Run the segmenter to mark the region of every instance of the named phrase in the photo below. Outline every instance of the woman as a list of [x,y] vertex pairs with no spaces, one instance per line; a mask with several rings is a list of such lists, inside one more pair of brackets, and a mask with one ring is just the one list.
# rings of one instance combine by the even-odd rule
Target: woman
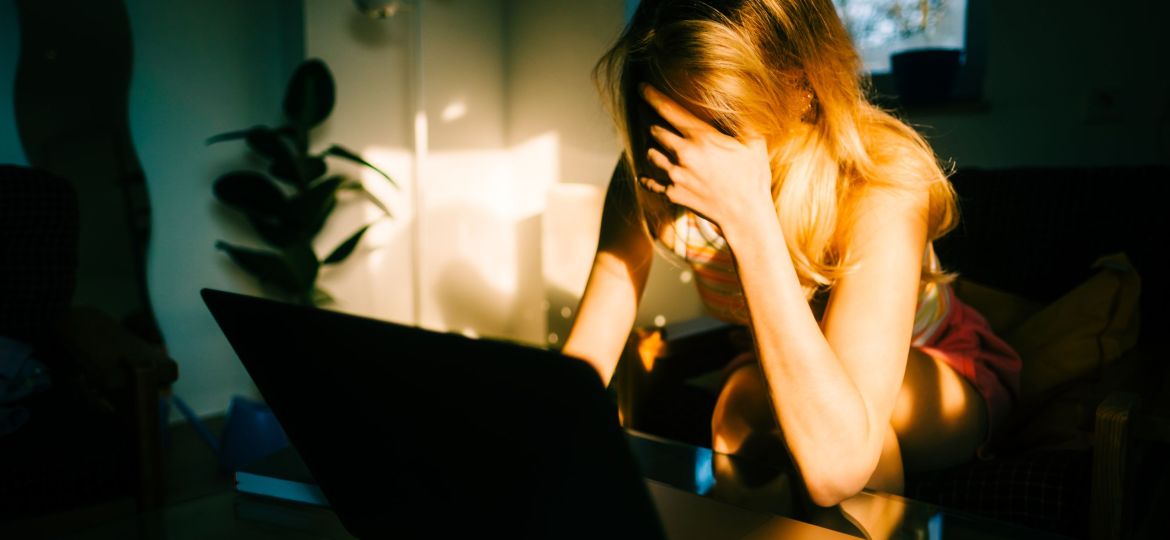
[[925,141],[909,127],[865,100],[859,58],[830,0],[643,0],[626,30],[599,63],[595,74],[611,106],[626,149],[606,196],[599,247],[576,319],[563,351],[588,360],[608,382],[633,322],[656,242],[691,264],[702,299],[712,315],[750,328],[753,350],[731,361],[712,419],[713,449],[736,454],[752,437],[771,436],[782,442],[815,504],[832,506],[866,487],[900,493],[905,471],[953,466],[984,452],[997,426],[1002,424],[1018,387],[1019,357],[990,331],[983,317],[955,298],[931,244],[957,224],[954,190]]

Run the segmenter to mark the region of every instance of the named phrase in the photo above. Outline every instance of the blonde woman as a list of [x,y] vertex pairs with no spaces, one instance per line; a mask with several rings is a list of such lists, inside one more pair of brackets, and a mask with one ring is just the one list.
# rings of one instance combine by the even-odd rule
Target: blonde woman
[[773,437],[782,443],[816,505],[832,506],[868,487],[900,493],[905,471],[953,466],[984,452],[1015,398],[1020,362],[1017,354],[992,333],[980,315],[956,299],[931,244],[955,226],[958,217],[953,189],[926,142],[911,128],[865,100],[859,58],[830,0],[643,0],[625,31],[598,64],[595,75],[611,107],[626,149],[607,192],[599,245],[587,286],[563,352],[586,359],[609,382],[634,319],[656,244],[693,267],[701,299],[712,315],[749,328],[753,349],[731,361],[711,422],[714,450],[737,454],[750,438]]

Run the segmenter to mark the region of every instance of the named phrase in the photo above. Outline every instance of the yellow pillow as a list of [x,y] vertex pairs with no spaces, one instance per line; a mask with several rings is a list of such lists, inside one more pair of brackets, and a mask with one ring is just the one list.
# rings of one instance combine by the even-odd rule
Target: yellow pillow
[[1044,308],[1005,335],[1004,339],[1014,346],[1024,360],[1021,375],[1021,396],[1025,404],[1044,398],[1050,391],[1067,382],[1099,375],[1102,369],[1136,344],[1139,320],[1140,278],[1125,254],[1115,254],[1100,259],[1093,265],[1100,270],[1080,285]]
[[1139,321],[1140,278],[1124,252],[1099,258],[1092,266],[1099,271],[1052,303],[1041,305],[967,280],[956,285],[956,294],[987,318],[993,330],[1017,350],[1023,361],[1021,373],[1021,404],[1026,409],[1038,404],[1065,383],[1097,377],[1103,368],[1136,345]]
[[1020,401],[1026,409],[1038,404],[1067,382],[1096,378],[1104,368],[1136,345],[1140,315],[1141,278],[1125,254],[1114,254],[1099,258],[1093,265],[1097,273],[1046,306],[961,277],[955,287],[956,295],[986,318],[993,331],[1016,349],[1025,363],[1020,372]]

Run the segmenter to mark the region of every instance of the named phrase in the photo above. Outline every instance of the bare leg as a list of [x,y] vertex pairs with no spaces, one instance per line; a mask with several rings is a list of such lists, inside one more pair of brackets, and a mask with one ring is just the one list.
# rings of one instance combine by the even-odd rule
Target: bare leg
[[985,440],[988,428],[987,412],[983,398],[971,384],[943,361],[918,350],[912,350],[908,360],[905,377],[891,419],[891,424],[897,435],[907,472],[937,470],[954,466],[973,459],[980,444]]

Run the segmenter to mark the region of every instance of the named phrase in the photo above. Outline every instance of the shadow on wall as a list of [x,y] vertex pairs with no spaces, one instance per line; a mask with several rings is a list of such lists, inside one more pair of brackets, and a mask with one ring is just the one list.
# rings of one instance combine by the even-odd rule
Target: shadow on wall
[[[433,286],[437,305],[443,326],[453,331],[480,336],[522,340],[535,345],[543,345],[545,306],[543,296],[539,244],[541,220],[539,214],[515,221],[503,218],[482,208],[469,205],[436,208],[427,220],[461,226],[459,243],[466,245],[481,244],[499,246],[499,235],[514,239],[513,254],[502,253],[493,258],[467,253],[461,253],[438,269]],[[491,277],[502,276],[505,282]]]

